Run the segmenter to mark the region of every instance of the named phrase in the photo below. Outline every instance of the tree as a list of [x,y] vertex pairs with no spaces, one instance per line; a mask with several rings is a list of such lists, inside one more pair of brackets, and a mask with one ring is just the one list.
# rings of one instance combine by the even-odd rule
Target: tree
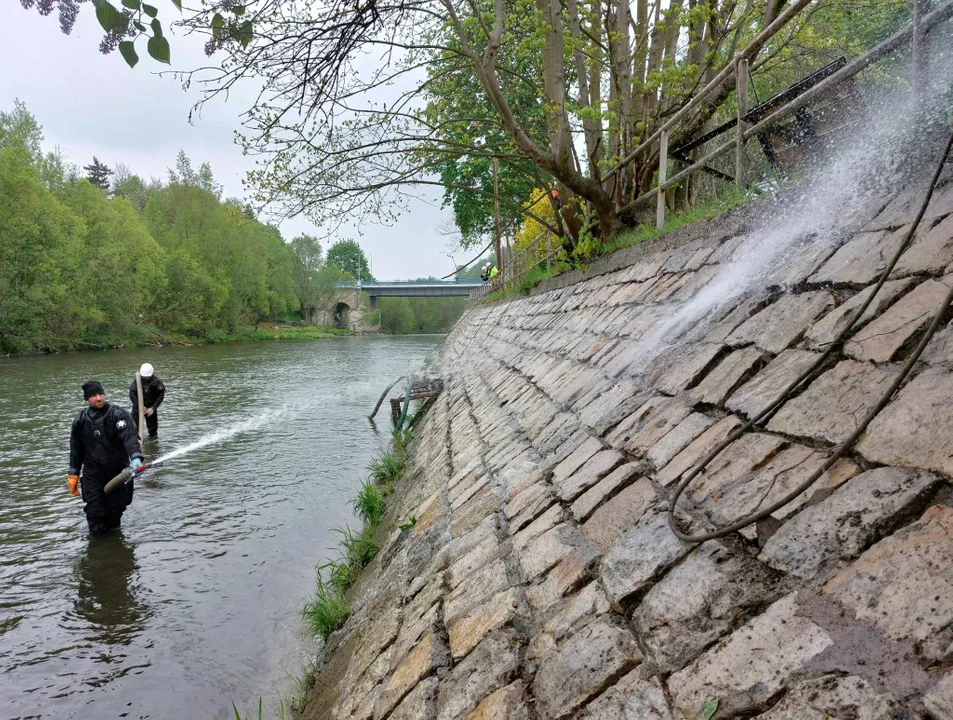
[[358,243],[352,240],[343,240],[337,242],[329,248],[326,261],[328,265],[336,266],[354,278],[362,281],[375,282],[371,274],[366,255]]
[[290,241],[290,248],[294,258],[293,271],[293,277],[295,292],[299,300],[302,316],[313,323],[314,312],[320,307],[318,293],[315,283],[318,272],[323,265],[321,244],[316,238],[303,234]]
[[[783,11],[794,9],[800,13],[750,58],[754,87],[759,91],[824,65],[843,47],[854,53],[881,36],[910,4],[822,0],[762,1],[710,0],[502,0],[462,3],[451,0],[398,0],[386,5],[338,0],[290,5],[282,0],[253,0],[238,6],[230,0],[214,0],[199,10],[186,10],[179,25],[208,37],[207,52],[225,51],[225,59],[213,69],[187,75],[186,82],[202,82],[206,99],[227,95],[238,82],[255,76],[264,86],[239,138],[245,152],[257,156],[261,165],[248,176],[259,202],[277,202],[287,214],[306,213],[318,223],[334,224],[363,218],[392,219],[425,187],[442,187],[466,239],[487,230],[490,158],[500,165],[501,205],[515,217],[532,188],[559,190],[559,231],[571,248],[586,227],[604,238],[635,222],[633,201],[653,184],[659,150],[656,143],[637,156],[633,152]],[[140,21],[142,11],[153,17],[156,9],[133,0],[120,12],[106,0],[95,0],[98,20],[107,32],[104,52],[118,46],[127,62],[133,63],[120,38],[151,33]],[[673,148],[702,134],[713,118],[733,108],[733,80],[728,79],[705,101],[691,111],[669,140]],[[161,28],[153,26],[149,43],[162,39]],[[378,98],[381,87],[393,88],[385,102]],[[382,62],[375,67],[365,59],[371,52]],[[54,0],[38,4],[49,11]]]
[[95,155],[91,164],[83,167],[87,174],[86,178],[91,184],[105,192],[108,192],[110,187],[109,176],[113,171],[109,169],[106,165],[100,162]]

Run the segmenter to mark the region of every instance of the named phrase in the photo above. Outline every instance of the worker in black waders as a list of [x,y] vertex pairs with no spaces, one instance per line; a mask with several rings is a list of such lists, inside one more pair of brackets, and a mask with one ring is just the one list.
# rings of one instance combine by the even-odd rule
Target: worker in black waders
[[[155,375],[153,366],[149,363],[143,363],[139,372],[142,383],[144,415],[149,436],[156,436],[158,431],[158,420],[157,409],[164,399],[165,387],[161,379]],[[139,406],[137,386],[134,379],[129,390],[129,394],[132,404],[131,413],[138,431]]]
[[132,416],[126,410],[106,402],[103,386],[97,381],[91,380],[83,384],[83,393],[88,406],[77,414],[72,425],[70,439],[70,466],[68,472],[68,490],[75,496],[82,495],[90,531],[97,534],[120,528],[122,514],[132,501],[133,491],[132,482],[121,485],[108,495],[104,491],[105,485],[128,466],[137,470],[143,463],[139,442]]

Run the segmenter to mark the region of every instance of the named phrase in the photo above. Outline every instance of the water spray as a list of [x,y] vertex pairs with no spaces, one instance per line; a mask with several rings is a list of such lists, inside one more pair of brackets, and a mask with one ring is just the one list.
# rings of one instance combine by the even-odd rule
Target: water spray
[[258,428],[286,413],[288,407],[284,407],[278,410],[269,411],[258,416],[226,428],[215,431],[184,447],[175,450],[135,469],[128,467],[109,481],[103,489],[106,494],[113,492],[116,488],[132,481],[146,470],[164,465],[168,461],[181,457],[203,447],[220,443],[225,441],[240,433]]

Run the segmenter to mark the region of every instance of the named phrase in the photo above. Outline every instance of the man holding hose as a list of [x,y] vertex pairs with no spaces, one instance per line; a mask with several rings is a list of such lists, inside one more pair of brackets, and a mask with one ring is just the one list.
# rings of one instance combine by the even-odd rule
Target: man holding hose
[[76,415],[71,428],[68,479],[68,489],[75,496],[82,494],[89,529],[93,534],[119,529],[124,509],[132,502],[133,486],[130,481],[107,495],[104,490],[106,484],[128,466],[135,469],[143,465],[142,455],[133,418],[126,410],[106,402],[103,386],[98,381],[88,380],[82,387],[87,406]]

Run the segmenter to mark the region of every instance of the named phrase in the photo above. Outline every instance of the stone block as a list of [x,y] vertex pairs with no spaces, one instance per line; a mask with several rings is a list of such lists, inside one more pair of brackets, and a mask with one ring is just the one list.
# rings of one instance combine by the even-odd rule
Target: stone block
[[819,358],[819,354],[803,350],[793,349],[781,353],[749,381],[731,395],[725,404],[728,409],[752,418],[759,414],[773,402],[805,371]]
[[866,472],[852,479],[819,504],[806,508],[780,528],[766,544],[760,557],[772,567],[802,578],[813,578],[827,562],[839,558],[846,559],[860,552],[874,539],[891,530],[924,505],[942,483],[941,479],[931,474],[910,469],[885,467]]
[[649,400],[606,438],[615,447],[624,444],[627,451],[636,455],[642,455],[683,419],[691,413],[691,407],[684,399],[658,395]]
[[660,484],[667,486],[680,479],[683,474],[691,469],[704,457],[728,436],[734,429],[742,424],[735,416],[727,416],[705,431],[683,450],[657,474],[656,479]]
[[833,297],[828,292],[818,291],[794,295],[785,295],[745,322],[726,339],[727,343],[734,346],[752,344],[772,354],[778,354],[799,340],[806,330],[810,326],[833,305]]
[[446,666],[449,661],[446,647],[437,635],[429,634],[422,640],[398,663],[377,699],[374,710],[374,719],[379,720],[387,716],[396,705],[416,686],[418,682],[434,672],[437,668]]
[[626,463],[616,469],[574,501],[570,509],[573,518],[578,522],[585,520],[608,497],[637,478],[640,472],[640,465],[636,463]]
[[848,360],[839,363],[813,381],[806,391],[785,403],[768,424],[769,430],[799,437],[805,437],[832,443],[844,442],[856,428],[861,418],[871,410],[894,379],[897,371],[893,368],[873,367],[867,364]]
[[635,525],[647,511],[659,502],[659,498],[648,478],[642,478],[626,488],[606,503],[597,509],[582,527],[585,537],[596,545],[604,552],[611,546],[616,539]]
[[594,485],[611,471],[624,462],[625,458],[617,450],[604,450],[597,453],[588,460],[570,476],[558,479],[554,477],[553,484],[559,497],[565,501],[570,502]]
[[879,693],[864,679],[856,676],[841,677],[833,675],[824,675],[798,684],[767,712],[755,716],[759,720],[897,720],[899,709],[896,702],[890,695]]
[[716,368],[710,372],[700,384],[688,392],[696,401],[712,405],[722,406],[735,390],[748,380],[769,361],[769,356],[762,351],[754,347],[748,347],[732,352],[720,362]]
[[508,588],[512,584],[509,580],[504,559],[497,559],[487,564],[477,568],[453,590],[445,596],[444,605],[444,621],[447,625],[468,613],[470,609],[484,602],[497,593]]
[[856,447],[861,454],[870,461],[890,465],[910,466],[953,474],[953,375],[941,368],[929,368],[904,387],[895,399],[873,421]]
[[448,574],[449,585],[451,589],[455,588],[477,569],[509,553],[510,543],[501,543],[494,537],[488,537],[467,554],[451,565]]
[[509,519],[509,530],[511,534],[517,532],[525,527],[556,502],[556,498],[549,483],[543,482],[538,482],[525,488],[515,495],[511,501],[504,506],[504,515]]
[[666,674],[681,669],[717,640],[733,630],[760,606],[778,597],[775,574],[745,554],[714,542],[708,542],[695,551],[682,563],[671,571],[647,593],[633,615],[636,631],[659,671]]
[[503,630],[492,634],[481,642],[470,654],[454,667],[449,676],[443,679],[439,689],[437,705],[437,720],[461,720],[471,713],[483,699],[496,690],[507,685],[516,678],[519,668],[519,643],[513,630]]
[[921,223],[914,240],[900,258],[890,277],[901,277],[914,274],[940,274],[953,260],[953,216],[949,216],[931,228],[925,223]]
[[547,633],[554,641],[558,642],[571,633],[578,625],[586,623],[592,617],[606,614],[610,609],[609,604],[604,592],[598,582],[592,582],[573,595],[567,598],[562,607],[554,616],[547,621],[543,628],[543,632]]
[[581,720],[676,720],[671,714],[666,701],[664,689],[658,679],[646,675],[642,665],[623,677],[614,685],[610,687],[597,698],[581,710],[577,717]]
[[664,351],[658,357],[653,358],[646,373],[646,383],[662,393],[674,395],[699,383],[724,352],[725,348],[722,344],[706,343],[685,345],[676,345]]
[[523,529],[516,533],[512,539],[513,546],[517,551],[521,551],[536,538],[552,528],[566,519],[566,514],[563,508],[559,505],[553,505]]
[[492,693],[483,700],[472,713],[467,716],[465,720],[530,720],[530,713],[524,695],[524,689],[522,681],[516,681]]
[[570,476],[575,472],[597,453],[603,449],[603,445],[597,438],[589,437],[560,463],[554,468],[552,480],[556,485]]
[[616,540],[604,558],[600,570],[601,579],[610,599],[617,605],[648,589],[658,576],[691,551],[692,547],[679,540],[670,530],[666,513],[654,513],[645,516],[632,528]]
[[490,516],[500,508],[500,500],[493,488],[484,486],[451,514],[451,537],[457,538],[468,533],[478,526],[486,517]]
[[926,328],[949,291],[949,287],[942,282],[927,280],[903,297],[884,313],[855,334],[844,346],[844,354],[861,361],[888,362],[894,359],[901,359],[902,351],[910,346]]
[[480,606],[470,610],[466,615],[462,616],[447,624],[450,650],[454,660],[458,661],[465,656],[492,631],[500,628],[512,621],[519,614],[524,614],[522,591],[517,588],[510,588],[494,596]]
[[554,527],[536,538],[526,545],[520,553],[518,559],[524,581],[529,582],[552,567],[582,543],[581,533],[571,522],[565,522]]
[[948,324],[937,332],[929,342],[921,356],[921,360],[928,364],[943,367],[948,370],[953,370],[953,325]]
[[936,718],[936,720],[953,720],[953,673],[946,673],[939,681],[930,692],[925,695],[924,700],[924,705]]
[[724,343],[735,330],[767,305],[768,299],[764,294],[742,300],[732,307],[733,300],[726,302],[727,311],[716,307],[708,317],[702,318],[698,325],[688,334],[690,338],[701,337],[705,342],[716,343]]
[[[845,328],[860,306],[864,304],[876,287],[872,285],[854,295],[811,327],[805,335],[805,343],[810,349],[825,350]],[[883,312],[896,298],[909,290],[916,282],[913,278],[886,282],[854,326],[853,332],[857,331]]]
[[839,601],[860,620],[872,623],[890,640],[912,642],[922,663],[947,662],[953,652],[953,529],[953,507],[938,505],[930,508],[920,520],[875,544],[858,559],[825,584],[823,592]]
[[689,415],[651,447],[646,454],[646,459],[656,468],[662,468],[674,457],[696,438],[715,423],[715,419],[704,414],[695,412]]
[[763,433],[750,432],[739,437],[710,462],[708,466],[697,475],[687,490],[687,494],[695,501],[709,504],[722,500],[727,490],[738,484],[745,484],[758,474],[767,462],[789,445],[789,441],[779,436]]
[[630,632],[606,618],[591,622],[572,636],[560,647],[541,659],[533,686],[538,711],[542,720],[552,720],[569,716],[590,698],[602,691],[613,678],[633,667],[641,660],[641,654]]
[[[744,465],[745,459],[738,456],[744,448],[729,447],[711,465],[713,471],[710,475],[702,474],[697,485],[693,483],[688,490],[689,496],[698,501],[706,514],[716,525],[727,525],[774,503],[794,490],[827,461],[827,455],[798,444],[789,444],[785,442],[769,447],[760,462]],[[772,514],[775,519],[780,520],[797,511],[811,500],[818,502],[861,470],[853,461],[841,459],[827,471],[806,491]],[[716,472],[722,459],[732,462],[728,472]],[[740,532],[750,539],[756,536],[756,527],[744,528]],[[747,434],[740,441],[758,434]]]
[[808,280],[813,283],[821,283],[866,285],[876,280],[900,246],[908,228],[901,228],[893,231],[887,230],[858,233],[846,243],[816,272]]
[[677,711],[687,718],[698,717],[705,703],[715,699],[719,700],[719,713],[724,713],[725,717],[747,716],[787,686],[792,677],[833,644],[833,640],[822,628],[797,613],[796,594],[775,601],[764,613],[737,630],[725,640],[707,651],[690,665],[671,676],[668,683]]
[[544,613],[564,596],[579,587],[590,578],[593,565],[599,556],[590,544],[575,549],[561,560],[548,573],[542,582],[526,587],[526,598],[534,613],[539,614]]
[[436,695],[439,682],[436,677],[430,677],[421,681],[399,704],[388,717],[388,720],[433,720],[436,716]]

